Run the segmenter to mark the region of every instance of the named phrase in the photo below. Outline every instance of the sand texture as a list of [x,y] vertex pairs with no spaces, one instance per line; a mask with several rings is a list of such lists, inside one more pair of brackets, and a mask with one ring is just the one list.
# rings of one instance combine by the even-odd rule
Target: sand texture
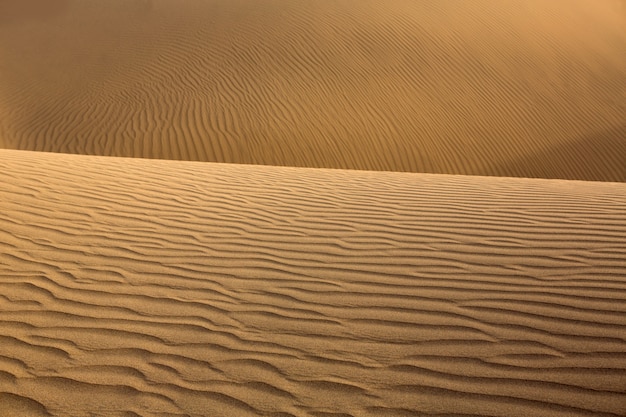
[[0,156],[0,416],[286,416],[313,417],[450,415],[461,416],[626,416],[626,184],[294,168],[99,157],[3,150]]
[[0,417],[405,417],[410,416],[541,417],[626,416],[626,0],[0,0]]
[[616,181],[626,181],[626,2],[622,0],[108,0],[8,0],[0,3],[0,148],[87,154],[293,166]]

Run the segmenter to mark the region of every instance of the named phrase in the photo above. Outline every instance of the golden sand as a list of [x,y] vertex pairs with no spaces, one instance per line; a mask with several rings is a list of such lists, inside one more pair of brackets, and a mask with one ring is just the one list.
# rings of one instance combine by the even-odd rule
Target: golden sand
[[420,0],[269,0],[109,0],[105,1],[51,0],[9,0],[17,5],[0,19],[0,145],[4,148],[101,155],[334,168],[621,181],[626,181],[626,10],[622,0]]
[[615,0],[0,0],[0,417],[219,417],[626,416],[626,1]]
[[626,396],[626,184],[271,167],[64,155],[18,151],[0,152],[0,414],[71,416],[415,416],[419,415],[534,416],[624,416]]

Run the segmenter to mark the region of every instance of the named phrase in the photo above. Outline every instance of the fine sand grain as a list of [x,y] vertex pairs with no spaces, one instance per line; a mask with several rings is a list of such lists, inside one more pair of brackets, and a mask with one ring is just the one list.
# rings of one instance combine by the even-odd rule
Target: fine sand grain
[[626,180],[626,7],[622,0],[109,0],[10,0],[0,2],[0,147],[4,148],[102,155],[315,167],[619,181]]
[[626,184],[271,167],[82,156],[0,150],[0,416],[285,416],[312,417],[456,415],[469,416],[626,416]]

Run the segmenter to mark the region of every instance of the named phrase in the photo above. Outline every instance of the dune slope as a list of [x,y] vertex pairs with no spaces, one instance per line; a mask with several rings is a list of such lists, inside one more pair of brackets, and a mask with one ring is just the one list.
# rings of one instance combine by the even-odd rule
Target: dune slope
[[0,414],[15,416],[403,416],[426,415],[501,416],[626,416],[626,184],[287,168],[67,155],[4,150],[0,152]]
[[102,155],[315,167],[619,181],[626,181],[626,2],[622,0],[419,0],[262,0],[25,0],[0,2],[0,148]]

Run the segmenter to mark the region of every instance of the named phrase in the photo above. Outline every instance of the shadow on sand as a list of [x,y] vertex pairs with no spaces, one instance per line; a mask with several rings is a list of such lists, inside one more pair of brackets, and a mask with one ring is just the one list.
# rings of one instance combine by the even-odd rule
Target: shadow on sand
[[492,172],[487,173],[487,175],[504,175],[543,178],[551,178],[581,180],[626,182],[626,124],[620,126],[570,141],[566,144],[562,144],[499,166],[495,166]]

